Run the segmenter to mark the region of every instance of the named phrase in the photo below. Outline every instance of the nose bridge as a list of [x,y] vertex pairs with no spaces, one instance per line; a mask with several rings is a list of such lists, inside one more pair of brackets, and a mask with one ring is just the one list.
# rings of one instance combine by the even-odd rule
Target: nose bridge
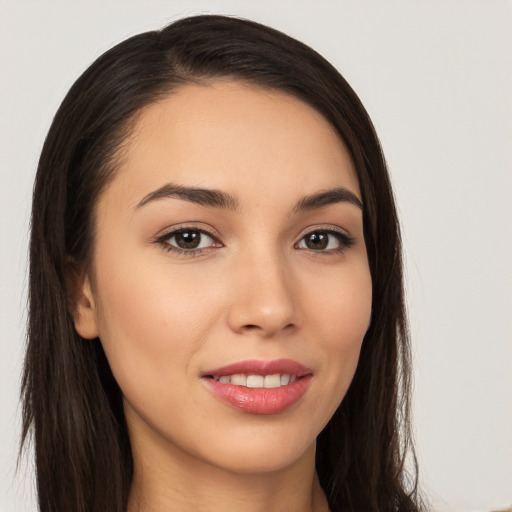
[[268,240],[259,244],[256,249],[252,243],[252,250],[241,250],[237,257],[233,274],[234,281],[233,285],[234,289],[229,315],[229,321],[233,329],[238,332],[251,332],[265,337],[269,337],[286,328],[297,327],[300,322],[300,314],[296,291],[296,286],[290,261],[286,254]]

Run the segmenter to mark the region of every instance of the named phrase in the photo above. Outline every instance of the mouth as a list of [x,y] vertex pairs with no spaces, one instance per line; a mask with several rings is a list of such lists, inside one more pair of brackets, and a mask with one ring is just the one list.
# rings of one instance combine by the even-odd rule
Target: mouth
[[296,361],[282,359],[271,361],[244,361],[210,371],[202,375],[202,379],[213,394],[224,403],[244,413],[269,415],[283,412],[299,402],[306,392],[313,375],[311,370]]

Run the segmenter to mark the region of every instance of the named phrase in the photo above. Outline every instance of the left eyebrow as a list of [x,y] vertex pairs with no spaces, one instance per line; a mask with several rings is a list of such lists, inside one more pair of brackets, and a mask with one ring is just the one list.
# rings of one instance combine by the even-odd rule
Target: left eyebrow
[[363,205],[361,200],[351,191],[343,187],[338,187],[329,190],[308,195],[302,198],[296,205],[293,211],[294,213],[298,213],[315,209],[338,203],[348,202],[363,210]]

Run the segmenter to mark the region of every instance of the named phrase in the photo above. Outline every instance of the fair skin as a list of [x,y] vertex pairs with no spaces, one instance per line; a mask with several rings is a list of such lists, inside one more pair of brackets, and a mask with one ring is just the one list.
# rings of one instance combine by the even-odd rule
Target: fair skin
[[[315,441],[344,397],[355,371],[362,342],[371,316],[371,281],[364,240],[358,181],[349,153],[329,123],[311,107],[287,94],[220,79],[206,86],[187,85],[142,112],[123,153],[117,174],[101,194],[96,209],[96,234],[91,273],[84,275],[74,321],[78,332],[87,339],[99,336],[123,396],[135,467],[128,512],[198,511],[324,511],[328,508],[315,474]],[[262,389],[254,391],[260,402],[259,410],[246,410],[223,399],[214,389],[229,385],[214,381],[215,369],[242,362],[259,365],[282,360],[295,362],[305,369],[295,382],[278,386],[272,402]],[[177,187],[222,191],[223,202],[213,197]],[[308,203],[303,198],[335,190]],[[293,396],[291,403],[280,400],[284,396]],[[300,389],[287,395],[284,389]]]

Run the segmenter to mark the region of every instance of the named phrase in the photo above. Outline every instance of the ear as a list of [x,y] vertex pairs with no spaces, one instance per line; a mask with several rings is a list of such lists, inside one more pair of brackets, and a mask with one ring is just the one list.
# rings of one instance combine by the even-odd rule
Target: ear
[[86,339],[92,339],[99,336],[98,322],[96,305],[89,276],[85,273],[80,276],[75,275],[75,281],[72,286],[74,293],[72,293],[73,299],[72,313],[76,330],[80,336]]

